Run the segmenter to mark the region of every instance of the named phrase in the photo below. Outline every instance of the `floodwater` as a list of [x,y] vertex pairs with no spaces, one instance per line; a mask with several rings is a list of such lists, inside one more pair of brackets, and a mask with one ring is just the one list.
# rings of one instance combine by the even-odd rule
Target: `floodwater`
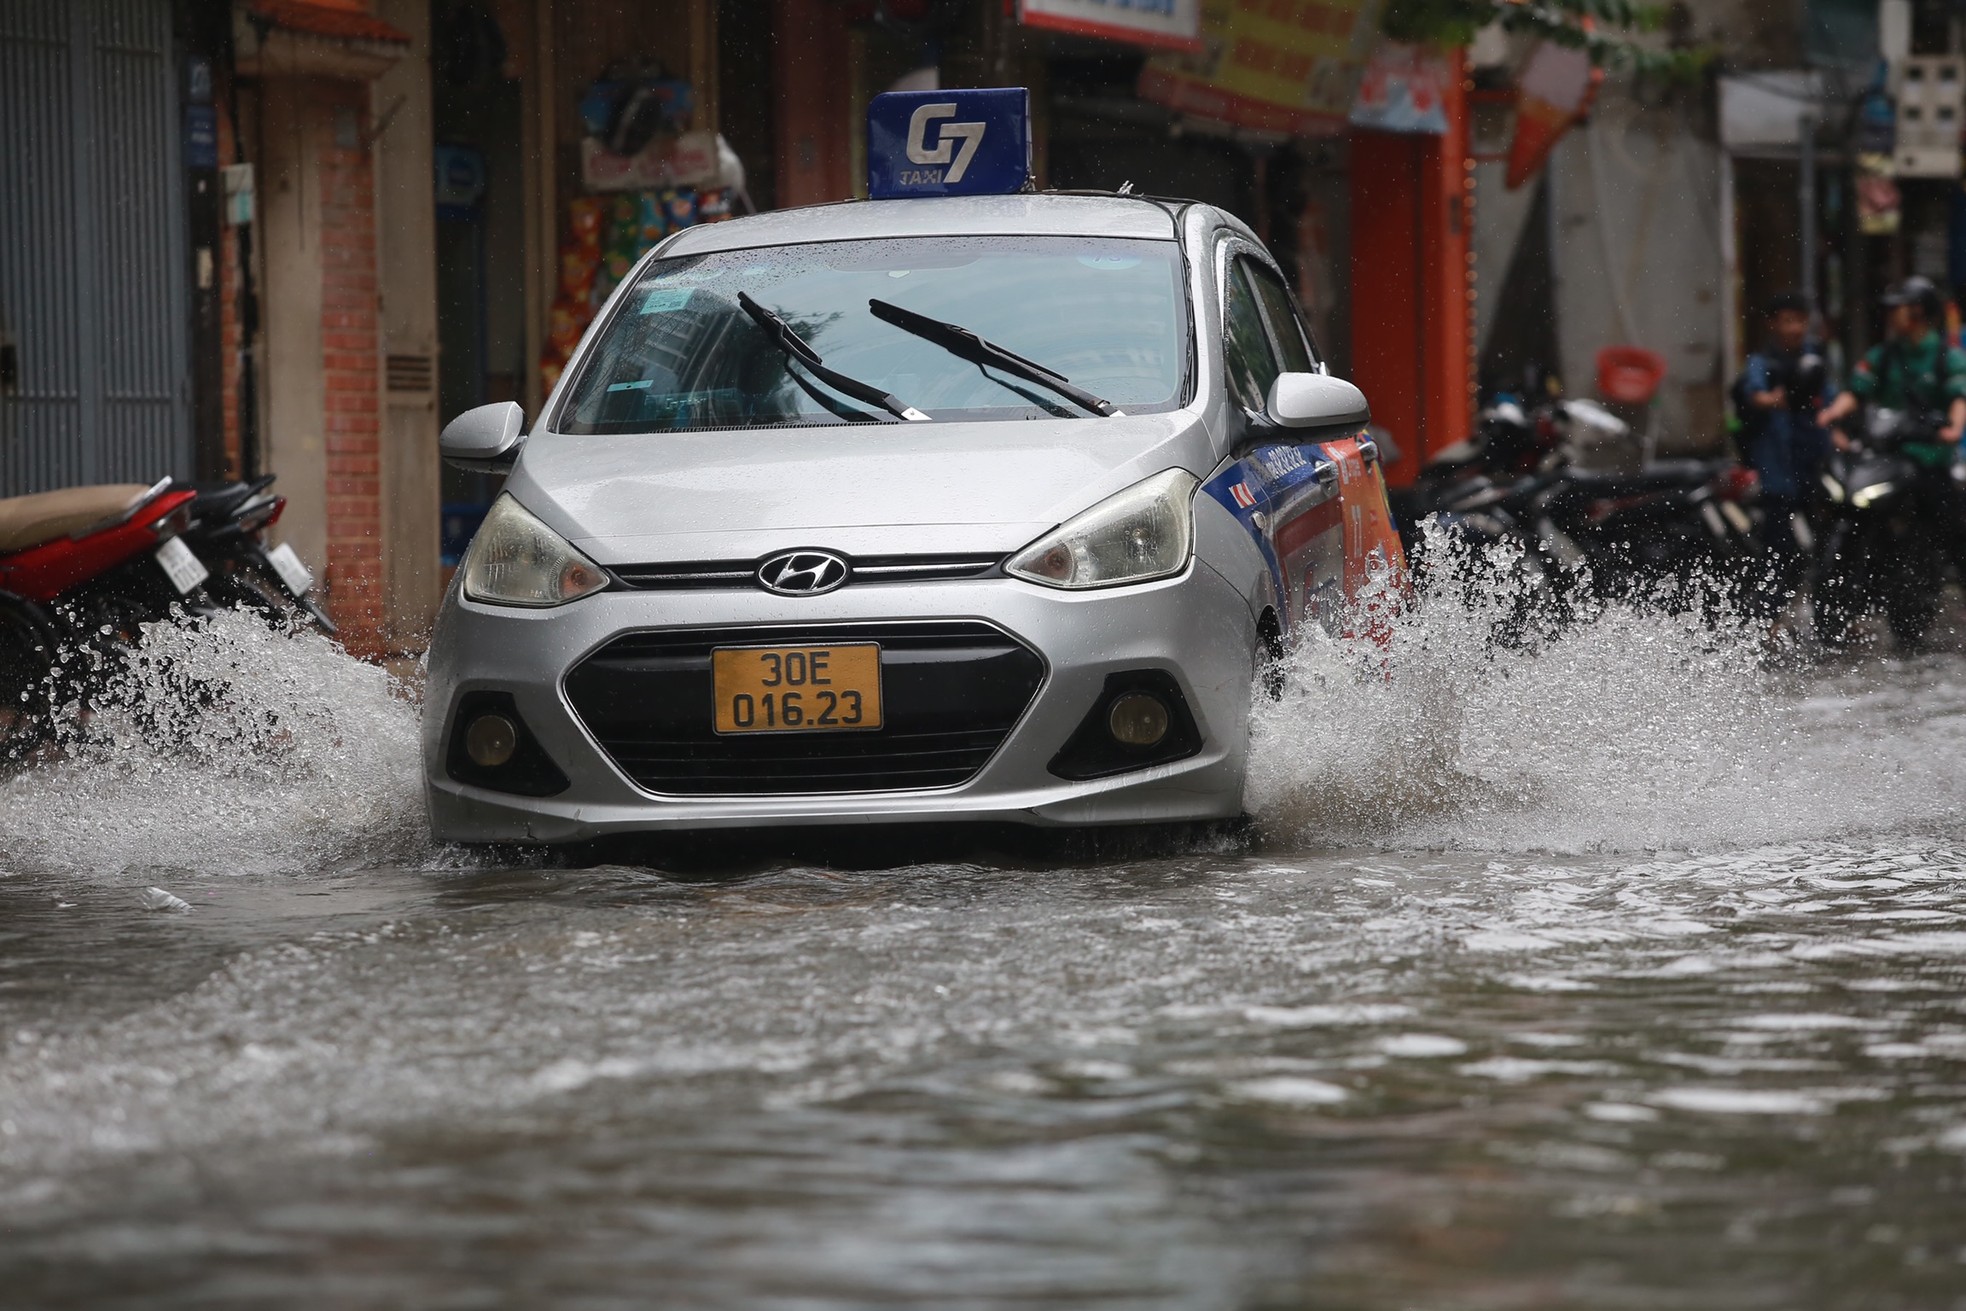
[[323,643],[232,625],[157,642],[227,692],[181,723],[141,684],[62,759],[0,784],[0,1297],[12,1306],[1479,1308],[1966,1308],[1966,659],[1956,653],[1768,670],[1757,643],[1664,619],[1612,613],[1534,651],[1484,651],[1480,615],[1436,604],[1372,651],[1309,646],[1257,723],[1253,841],[1041,849],[991,836],[873,855],[759,847],[716,867],[578,866],[433,848],[421,828],[411,698]]

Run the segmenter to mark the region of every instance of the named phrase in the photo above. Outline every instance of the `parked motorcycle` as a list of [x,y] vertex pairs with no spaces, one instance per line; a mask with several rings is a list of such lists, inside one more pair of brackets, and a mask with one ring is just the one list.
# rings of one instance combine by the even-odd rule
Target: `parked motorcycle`
[[1753,472],[1728,461],[1675,460],[1655,462],[1636,475],[1592,474],[1566,469],[1554,474],[1537,502],[1537,527],[1546,551],[1569,572],[1585,567],[1594,593],[1603,598],[1662,600],[1675,608],[1742,600],[1738,589],[1761,582],[1761,548],[1752,511],[1759,484]]
[[183,599],[205,581],[207,570],[182,539],[196,494],[165,479],[149,487],[133,484],[90,486],[0,500],[0,755],[21,742],[37,740],[51,722],[54,709],[82,693],[84,680],[117,648],[137,640],[142,624],[158,617],[155,599],[163,589]]
[[1764,577],[1758,532],[1758,478],[1732,461],[1673,460],[1653,462],[1636,474],[1585,472],[1572,464],[1579,448],[1616,446],[1630,434],[1623,421],[1600,405],[1586,400],[1552,400],[1529,409],[1507,400],[1484,408],[1474,436],[1439,453],[1405,494],[1402,524],[1416,556],[1424,547],[1420,526],[1430,517],[1478,553],[1501,541],[1511,543],[1534,587],[1559,599],[1564,612],[1574,600],[1645,597],[1679,606],[1717,602]]
[[[304,621],[332,634],[335,627],[311,594],[311,577],[289,546],[268,549],[263,536],[284,509],[285,499],[270,493],[271,475],[199,491],[172,484],[90,486],[0,500],[0,759],[18,755],[50,734],[61,706],[90,707],[147,623],[245,606],[280,624]],[[214,695],[216,689],[190,678],[182,689],[187,697]]]
[[289,544],[267,548],[264,534],[277,523],[285,507],[285,498],[270,492],[275,476],[268,473],[250,482],[237,482],[200,490],[191,507],[191,522],[184,534],[185,541],[211,573],[203,588],[211,603],[224,608],[245,607],[281,624],[299,615],[326,634],[335,635],[338,629],[312,592],[312,575]]
[[1493,489],[1532,475],[1561,460],[1567,414],[1559,401],[1529,408],[1515,399],[1501,399],[1484,407],[1477,417],[1475,432],[1435,454],[1420,471],[1411,486],[1389,490],[1389,499],[1409,555],[1423,548],[1420,526],[1431,514],[1459,514],[1470,502],[1487,498]]
[[1939,413],[1871,408],[1857,433],[1845,428],[1850,447],[1831,452],[1821,476],[1831,515],[1813,573],[1813,608],[1817,636],[1827,647],[1846,645],[1856,624],[1875,607],[1880,610],[1901,647],[1914,648],[1923,640],[1936,615],[1944,562],[1941,524],[1933,521],[1942,508],[1929,503],[1937,490],[1952,495],[1951,485],[1940,483],[1903,452],[1906,443],[1933,442],[1946,420]]

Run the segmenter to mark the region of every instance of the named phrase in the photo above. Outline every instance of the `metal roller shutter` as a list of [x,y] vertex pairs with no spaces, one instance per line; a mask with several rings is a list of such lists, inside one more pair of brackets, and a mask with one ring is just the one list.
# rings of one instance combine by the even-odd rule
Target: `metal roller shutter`
[[0,495],[15,495],[92,481],[142,481],[191,474],[187,299],[178,107],[169,0],[9,0],[0,6],[0,121],[8,125],[0,151],[0,349],[13,353],[12,383],[0,394]]

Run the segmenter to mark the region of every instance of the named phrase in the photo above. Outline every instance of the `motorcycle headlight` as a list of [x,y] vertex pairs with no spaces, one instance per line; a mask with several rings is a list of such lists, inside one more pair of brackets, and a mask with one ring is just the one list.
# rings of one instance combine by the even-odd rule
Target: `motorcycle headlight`
[[609,579],[605,572],[518,504],[509,494],[500,494],[471,543],[462,564],[464,594],[474,601],[541,609],[565,604],[606,587]]
[[1007,574],[1041,585],[1075,590],[1101,588],[1148,581],[1176,574],[1186,567],[1192,551],[1193,533],[1192,499],[1199,480],[1184,470],[1171,469],[1142,481],[1098,503],[1019,551],[1005,566]]
[[1884,482],[1871,485],[1858,490],[1850,495],[1850,502],[1856,509],[1864,509],[1894,491],[1894,483]]

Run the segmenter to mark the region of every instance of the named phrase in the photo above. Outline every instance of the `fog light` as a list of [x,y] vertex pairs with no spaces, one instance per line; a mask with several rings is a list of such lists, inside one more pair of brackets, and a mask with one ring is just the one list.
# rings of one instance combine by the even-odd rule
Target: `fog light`
[[466,730],[465,741],[466,752],[473,763],[486,768],[495,768],[505,765],[513,758],[518,744],[517,729],[513,722],[502,714],[486,713],[473,720]]
[[1159,698],[1149,693],[1135,691],[1122,694],[1111,703],[1107,718],[1108,730],[1115,740],[1130,747],[1147,748],[1156,745],[1166,737],[1171,725],[1171,717],[1167,705]]

